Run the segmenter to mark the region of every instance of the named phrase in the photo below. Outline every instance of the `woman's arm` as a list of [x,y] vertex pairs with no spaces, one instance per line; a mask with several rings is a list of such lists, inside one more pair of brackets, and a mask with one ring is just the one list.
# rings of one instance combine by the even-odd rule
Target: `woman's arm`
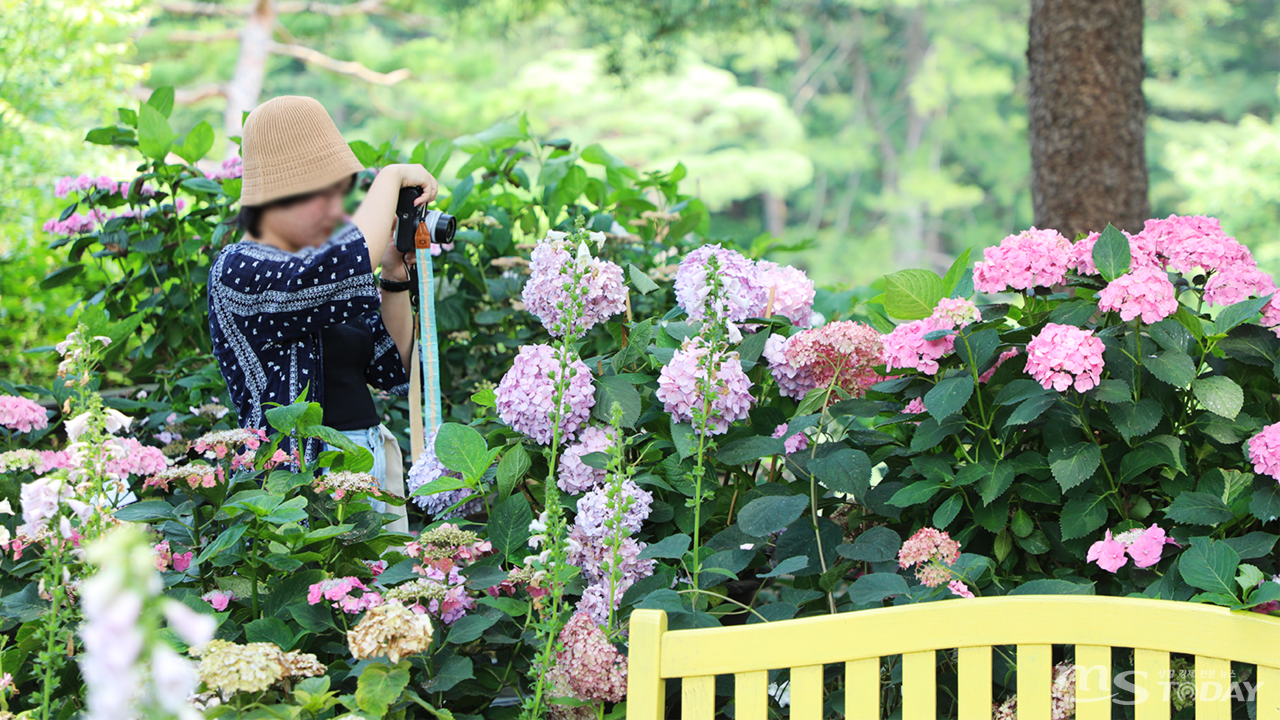
[[372,270],[376,270],[389,244],[394,249],[391,239],[395,221],[395,212],[400,189],[404,187],[417,186],[424,190],[414,204],[420,206],[435,199],[438,189],[436,179],[419,164],[397,164],[386,166],[380,170],[361,204],[352,217],[352,221],[360,230],[367,242]]
[[[413,336],[413,316],[409,292],[388,292],[384,290],[382,294],[382,316],[384,324],[395,343],[405,370],[410,370]],[[382,260],[382,276],[388,280],[403,281],[408,279],[404,263],[415,264],[415,253],[401,254],[393,243],[389,243],[385,251]],[[428,303],[430,298],[423,301]]]

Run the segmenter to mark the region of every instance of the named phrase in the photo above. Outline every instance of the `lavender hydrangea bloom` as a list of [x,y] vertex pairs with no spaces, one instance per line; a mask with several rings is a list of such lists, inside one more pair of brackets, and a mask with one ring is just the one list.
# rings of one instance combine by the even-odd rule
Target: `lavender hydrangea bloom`
[[596,452],[605,452],[611,448],[613,444],[607,431],[594,425],[583,429],[577,442],[567,446],[559,461],[557,484],[562,491],[571,494],[578,494],[588,491],[604,482],[606,478],[606,471],[588,466],[582,461],[582,456]]
[[[812,319],[812,307],[815,297],[815,285],[802,270],[764,260],[755,263],[761,283],[765,289],[766,301],[751,314],[760,317],[767,317],[771,314],[781,315],[789,319],[796,326],[807,327]],[[772,304],[770,308],[770,294]]]
[[[448,508],[472,494],[471,490],[460,489],[409,498],[426,511],[429,516],[439,519],[464,516],[477,512],[483,508],[480,499],[472,500],[447,513]],[[432,430],[428,437],[423,451],[413,464],[407,475],[406,482],[407,491],[411,494],[420,487],[431,483],[445,476],[460,478],[459,474],[444,467],[437,458],[434,449],[437,430]]]
[[[710,365],[713,358],[707,357],[710,351],[697,336],[686,341],[660,373],[656,398],[664,403],[664,409],[677,422],[693,422],[693,409],[702,407],[704,402],[699,381],[707,376],[706,365]],[[719,369],[712,382],[717,391],[711,405],[707,431],[713,435],[725,433],[732,422],[745,419],[754,400],[749,392],[753,384],[742,369],[736,351],[719,356]]]
[[553,232],[540,242],[530,255],[530,277],[523,290],[522,299],[527,310],[538,318],[549,332],[556,337],[562,334],[559,324],[562,318],[563,307],[570,300],[564,286],[574,281],[573,276],[575,269],[581,269],[585,274],[579,282],[583,295],[583,309],[581,315],[574,324],[574,334],[584,332],[624,310],[627,296],[622,270],[618,265],[591,256],[581,250],[576,255],[563,234]]
[[729,321],[740,322],[765,308],[768,296],[755,263],[736,251],[715,244],[703,246],[691,252],[681,261],[675,277],[674,287],[677,303],[693,321],[706,319],[706,303],[709,292],[706,266],[708,258],[714,254],[717,258],[719,267],[718,273],[726,306],[724,310],[725,316]]
[[[609,486],[603,486],[592,490],[578,500],[575,525],[586,537],[599,538],[609,534],[609,529],[606,524],[614,515],[608,498]],[[622,524],[631,533],[638,532],[643,522],[650,514],[653,497],[651,493],[640,488],[631,480],[623,480],[622,485],[623,497],[631,501],[630,507],[623,513]]]
[[[607,589],[613,566],[612,549],[602,539],[588,537],[576,525],[567,537],[568,559],[569,563],[582,569],[582,576],[591,585],[604,584]],[[639,555],[648,545],[628,537],[623,539],[619,549],[619,567],[622,577],[620,596],[622,592],[637,580],[652,575],[656,566],[656,560],[650,559],[640,560]]]
[[[555,387],[561,372],[554,347],[543,344],[522,346],[513,363],[496,388],[496,407],[500,418],[511,427],[544,445],[551,443],[554,428],[552,418],[555,407]],[[574,358],[569,367],[574,373],[569,381],[565,399],[562,437],[571,438],[584,426],[595,403],[594,389],[589,368],[579,359]]]

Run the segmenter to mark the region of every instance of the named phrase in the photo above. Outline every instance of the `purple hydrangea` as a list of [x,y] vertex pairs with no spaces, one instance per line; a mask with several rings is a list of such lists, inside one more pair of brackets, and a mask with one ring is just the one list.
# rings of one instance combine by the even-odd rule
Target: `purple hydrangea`
[[562,318],[563,307],[570,300],[564,286],[572,282],[575,269],[581,269],[585,274],[579,282],[583,293],[583,310],[573,329],[575,336],[625,310],[627,294],[621,268],[616,264],[593,257],[585,251],[585,244],[574,256],[572,248],[561,233],[550,233],[530,254],[530,277],[523,290],[522,299],[527,310],[537,317],[551,334],[557,336],[562,334],[559,324]]
[[[423,450],[410,469],[406,479],[406,490],[411,494],[419,488],[446,476],[459,479],[461,475],[448,469],[440,463],[434,451],[437,430],[430,431]],[[427,495],[413,497],[409,498],[426,511],[429,516],[438,519],[461,517],[477,512],[483,508],[479,498],[467,502],[450,512],[446,512],[451,506],[474,493],[466,488]]]
[[608,451],[613,445],[608,432],[598,426],[588,426],[581,431],[578,441],[567,446],[558,462],[558,486],[564,492],[575,495],[588,491],[604,482],[606,478],[606,470],[589,467],[582,460],[583,456],[591,453]]
[[[552,442],[556,387],[561,371],[554,347],[544,344],[522,346],[511,367],[503,377],[495,391],[498,416],[509,426],[544,445]],[[595,403],[594,389],[589,368],[579,359],[575,358],[568,364],[571,372],[565,399],[562,438],[572,438],[585,424]]]
[[706,267],[708,258],[714,254],[718,260],[718,271],[725,303],[725,318],[738,323],[763,311],[767,303],[768,294],[755,263],[736,251],[714,244],[703,246],[691,252],[682,260],[676,273],[674,287],[677,303],[693,321],[706,319],[706,303],[709,292]]
[[812,319],[812,307],[815,297],[815,285],[802,270],[764,260],[755,262],[761,284],[765,287],[766,302],[751,314],[761,317],[767,317],[774,314],[786,317],[796,326],[807,327]]
[[[590,585],[603,584],[607,590],[613,565],[613,550],[603,539],[587,537],[576,525],[567,537],[568,555],[568,562],[582,569],[582,576]],[[639,559],[639,555],[648,545],[629,537],[623,539],[619,549],[619,566],[622,576],[620,595],[632,584],[638,580],[652,575],[657,562],[652,559]]]
[[[586,537],[599,538],[611,533],[606,523],[614,516],[608,496],[610,487],[606,485],[592,490],[578,500],[575,525]],[[630,499],[630,505],[624,513],[622,519],[622,524],[629,532],[634,533],[639,531],[643,522],[650,514],[653,497],[651,493],[638,487],[634,482],[628,479],[622,481],[623,503]]]
[[686,341],[660,373],[656,398],[664,403],[664,410],[677,422],[694,422],[694,408],[702,408],[704,402],[699,381],[707,377],[708,366],[718,362],[718,371],[711,380],[716,392],[710,407],[708,422],[708,434],[723,434],[733,422],[747,418],[753,399],[750,393],[752,383],[743,370],[736,352],[719,353],[714,356],[697,336]]

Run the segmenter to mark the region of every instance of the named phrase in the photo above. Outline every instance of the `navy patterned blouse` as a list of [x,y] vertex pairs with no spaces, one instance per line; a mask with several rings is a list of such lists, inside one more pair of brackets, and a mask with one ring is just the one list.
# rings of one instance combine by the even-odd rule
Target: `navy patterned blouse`
[[[308,400],[324,404],[321,329],[360,318],[374,334],[374,357],[364,371],[368,384],[396,395],[408,395],[408,379],[398,350],[382,320],[380,298],[371,269],[366,242],[355,224],[346,224],[322,246],[292,253],[246,239],[223,249],[212,264],[208,289],[213,351],[238,412],[240,428],[268,428],[264,415],[269,403],[292,404],[308,386]],[[306,439],[303,450],[305,460],[311,462],[323,446],[318,439]],[[297,450],[290,444],[281,446],[292,454]]]

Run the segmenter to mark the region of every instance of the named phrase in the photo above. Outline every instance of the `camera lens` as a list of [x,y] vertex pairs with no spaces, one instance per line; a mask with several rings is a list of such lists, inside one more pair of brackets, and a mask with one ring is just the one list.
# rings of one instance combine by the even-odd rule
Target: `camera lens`
[[432,243],[437,244],[446,244],[454,241],[456,230],[456,220],[454,216],[436,210],[429,213],[425,221],[432,234]]

